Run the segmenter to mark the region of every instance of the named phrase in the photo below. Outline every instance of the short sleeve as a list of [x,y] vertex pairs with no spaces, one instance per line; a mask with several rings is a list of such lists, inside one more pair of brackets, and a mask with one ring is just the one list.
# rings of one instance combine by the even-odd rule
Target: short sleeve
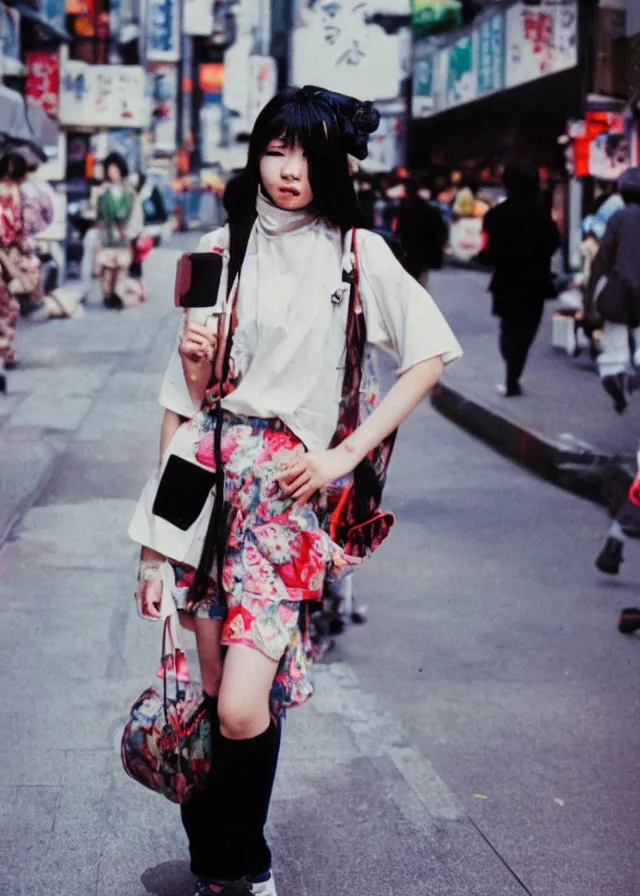
[[392,354],[399,363],[399,375],[420,362],[440,356],[445,364],[455,361],[462,355],[462,349],[448,324],[429,293],[405,271],[381,236],[367,231],[359,231],[359,285],[367,329],[367,341]]
[[[191,418],[200,409],[194,403],[190,395],[184,375],[182,363],[178,350],[185,324],[185,315],[183,311],[180,321],[176,340],[162,382],[159,395],[159,402],[161,406],[176,413],[184,418]],[[226,228],[221,228],[202,236],[195,251],[200,252],[210,251],[214,246],[226,246]]]
[[181,318],[177,335],[169,362],[163,378],[158,399],[161,406],[176,413],[182,417],[191,418],[199,409],[194,403],[189,393],[183,370],[182,363],[178,350],[184,329],[186,317],[183,311]]

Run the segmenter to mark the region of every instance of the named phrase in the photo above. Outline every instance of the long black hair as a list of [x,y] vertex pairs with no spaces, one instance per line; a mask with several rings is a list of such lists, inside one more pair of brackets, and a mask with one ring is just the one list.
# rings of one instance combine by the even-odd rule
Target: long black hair
[[379,124],[379,115],[370,103],[315,87],[307,86],[302,88],[289,87],[278,93],[259,113],[251,135],[246,166],[240,174],[228,183],[224,199],[231,232],[231,263],[230,276],[234,277],[240,268],[252,226],[256,217],[255,203],[258,190],[262,187],[260,176],[260,160],[272,140],[281,138],[289,148],[299,143],[307,156],[309,167],[309,178],[313,196],[311,208],[331,226],[338,227],[343,234],[355,226],[365,226],[350,172],[347,153],[361,159],[365,157],[367,137]]

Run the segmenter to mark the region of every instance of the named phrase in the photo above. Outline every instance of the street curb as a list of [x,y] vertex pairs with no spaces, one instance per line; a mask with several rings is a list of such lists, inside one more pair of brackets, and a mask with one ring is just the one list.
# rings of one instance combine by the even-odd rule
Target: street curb
[[624,499],[635,474],[635,458],[602,453],[587,443],[572,437],[560,440],[554,439],[509,417],[507,413],[501,414],[476,395],[441,381],[432,389],[431,404],[441,414],[507,456],[515,460],[543,478],[575,494],[606,507],[611,513],[615,513]]

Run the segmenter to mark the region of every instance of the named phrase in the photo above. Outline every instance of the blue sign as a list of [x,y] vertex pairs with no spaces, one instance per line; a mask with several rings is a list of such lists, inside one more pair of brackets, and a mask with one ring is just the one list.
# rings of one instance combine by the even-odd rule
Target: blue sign
[[498,12],[480,23],[478,37],[478,61],[477,86],[478,96],[503,89],[504,88],[505,28],[504,15]]
[[41,0],[40,5],[40,11],[45,19],[59,28],[64,30],[66,13],[65,10],[65,0]]
[[160,59],[167,58],[167,55],[179,58],[179,40],[178,3],[174,0],[152,0],[150,7],[150,29],[148,58],[153,59]]

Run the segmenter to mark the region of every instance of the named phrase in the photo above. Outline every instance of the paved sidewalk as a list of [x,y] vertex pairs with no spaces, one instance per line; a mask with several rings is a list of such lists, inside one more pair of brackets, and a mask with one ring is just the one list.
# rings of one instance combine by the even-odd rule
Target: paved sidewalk
[[640,431],[640,404],[634,401],[622,418],[613,411],[612,402],[601,387],[593,364],[586,349],[577,359],[551,347],[551,318],[557,303],[547,302],[544,320],[530,356],[522,381],[523,397],[507,399],[496,395],[495,386],[504,380],[504,368],[497,346],[498,320],[490,314],[491,299],[487,291],[488,275],[475,271],[447,269],[432,275],[430,288],[466,350],[463,359],[448,370],[432,396],[432,403],[439,411],[492,445],[545,477],[579,494],[612,508],[620,501],[635,470],[635,459]]
[[[154,400],[176,327],[170,294],[175,251],[160,250],[147,265],[151,299],[147,307],[119,314],[91,308],[85,318],[23,329],[20,346],[23,368],[12,376],[2,424],[2,500],[4,527],[22,517],[0,551],[0,669],[6,698],[0,706],[4,758],[0,768],[0,896],[189,896],[194,891],[177,807],[128,779],[120,767],[119,740],[130,704],[151,681],[158,663],[160,628],[137,617],[132,597],[136,551],[125,530],[146,475],[155,463],[160,414]],[[527,891],[450,792],[400,723],[363,689],[349,665],[337,663],[316,670],[317,693],[310,705],[290,713],[270,824],[281,896],[520,896]]]

